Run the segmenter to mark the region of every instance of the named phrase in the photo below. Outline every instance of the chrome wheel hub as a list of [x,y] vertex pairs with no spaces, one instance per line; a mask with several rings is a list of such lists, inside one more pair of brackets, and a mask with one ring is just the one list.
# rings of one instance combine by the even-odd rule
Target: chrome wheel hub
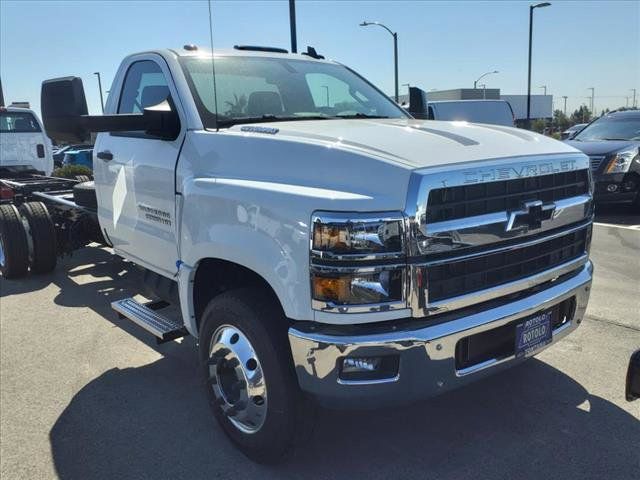
[[262,426],[266,418],[267,406],[267,389],[260,361],[247,337],[238,329],[229,325],[223,325],[216,330],[210,343],[208,367],[209,371],[209,383],[214,395],[216,404],[220,406],[223,412],[234,426],[244,433],[256,433]]

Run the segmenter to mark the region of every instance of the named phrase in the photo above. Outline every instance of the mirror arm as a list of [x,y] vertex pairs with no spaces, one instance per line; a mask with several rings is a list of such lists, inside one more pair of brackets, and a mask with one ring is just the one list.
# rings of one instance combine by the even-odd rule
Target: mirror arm
[[90,132],[105,132],[128,131],[144,131],[147,127],[147,121],[142,113],[138,114],[97,115],[85,115],[81,116],[81,122],[84,128]]

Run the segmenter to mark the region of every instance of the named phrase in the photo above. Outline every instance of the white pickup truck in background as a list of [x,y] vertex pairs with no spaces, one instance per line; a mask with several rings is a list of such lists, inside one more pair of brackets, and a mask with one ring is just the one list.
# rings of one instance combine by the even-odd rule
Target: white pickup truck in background
[[46,136],[41,123],[36,114],[31,109],[11,107],[0,107],[0,178],[27,172],[36,172],[42,175],[50,175],[53,169],[52,145],[50,139]]
[[[7,257],[23,239],[17,226],[25,204],[47,209],[61,253],[96,240],[113,247],[114,253],[142,267],[148,304],[129,298],[112,303],[114,309],[165,341],[189,334],[197,338],[203,379],[214,414],[229,437],[245,454],[259,461],[276,461],[298,444],[313,419],[314,402],[338,408],[368,408],[384,405],[401,405],[453,389],[523,361],[576,329],[585,314],[593,272],[589,256],[592,216],[592,189],[588,158],[570,146],[531,132],[501,126],[416,120],[358,74],[336,62],[324,60],[311,49],[302,56],[268,48],[243,47],[211,54],[191,46],[184,49],[151,51],[128,56],[122,63],[112,85],[104,116],[88,116],[81,80],[73,77],[44,81],[42,95],[43,120],[50,138],[78,142],[99,131],[94,151],[95,184],[80,184],[74,193],[37,193],[38,202],[26,202],[18,213],[13,204],[0,207],[1,244],[5,262],[28,261]],[[31,229],[25,237],[37,246],[39,234]]]

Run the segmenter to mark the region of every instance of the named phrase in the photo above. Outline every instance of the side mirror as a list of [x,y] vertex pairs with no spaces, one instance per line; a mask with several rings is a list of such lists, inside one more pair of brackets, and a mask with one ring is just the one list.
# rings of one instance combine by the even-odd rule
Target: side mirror
[[147,134],[167,140],[172,140],[176,139],[180,131],[180,123],[179,118],[170,98],[158,104],[145,108],[143,115],[146,125],[145,130]]
[[629,401],[635,400],[640,398],[640,350],[636,350],[632,355],[629,364],[626,381],[626,400]]
[[82,119],[88,112],[82,81],[79,77],[63,77],[44,81],[41,90],[41,109],[43,122],[48,136],[53,139],[73,143],[82,143],[90,136],[90,132],[85,128]]
[[48,136],[57,141],[65,141],[71,143],[81,143],[88,139],[91,132],[114,132],[143,131],[152,136],[166,140],[174,140],[180,132],[180,126],[179,117],[170,98],[166,99],[158,104],[145,108],[143,113],[108,115],[88,115],[82,80],[77,77],[66,77],[43,81],[41,99],[42,119]]
[[428,115],[427,112],[427,93],[423,90],[416,87],[409,87],[409,113],[416,118],[421,119],[426,119]]

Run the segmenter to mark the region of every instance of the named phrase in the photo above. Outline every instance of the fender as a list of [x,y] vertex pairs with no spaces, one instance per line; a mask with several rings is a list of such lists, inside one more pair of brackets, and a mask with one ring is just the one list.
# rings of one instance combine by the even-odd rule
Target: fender
[[[197,335],[193,310],[193,280],[198,262],[205,258],[215,258],[232,262],[244,266],[262,277],[274,290],[287,316],[294,319],[312,319],[308,274],[309,220],[304,202],[298,201],[298,209],[291,206],[292,201],[287,202],[287,208],[276,211],[272,206],[283,205],[285,193],[272,191],[274,198],[258,201],[257,197],[265,194],[265,190],[237,182],[225,183],[219,179],[201,178],[187,181],[183,186],[181,224],[180,261],[178,274],[183,314],[189,330]],[[189,299],[186,305],[183,299]]]

